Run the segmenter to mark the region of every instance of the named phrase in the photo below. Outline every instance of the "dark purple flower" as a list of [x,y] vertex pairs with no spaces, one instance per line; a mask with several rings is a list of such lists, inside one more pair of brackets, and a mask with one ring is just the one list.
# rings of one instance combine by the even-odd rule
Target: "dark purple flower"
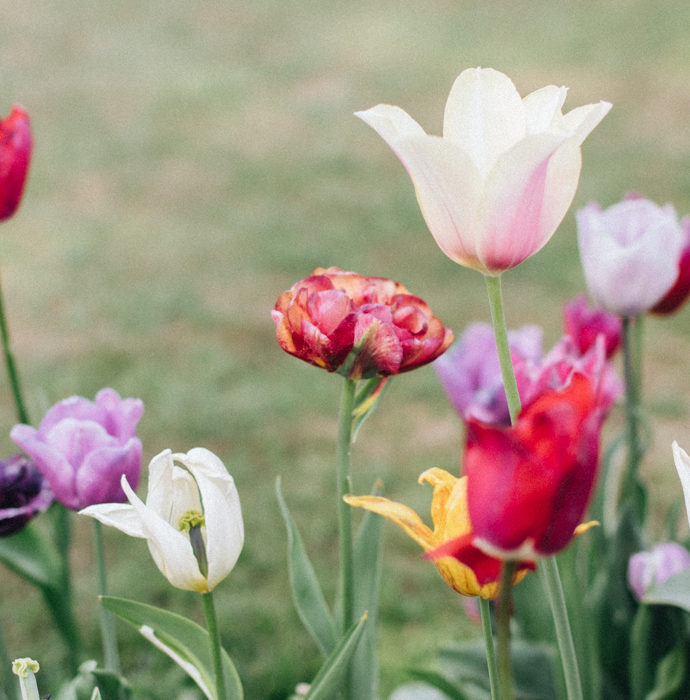
[[53,502],[54,496],[43,476],[34,463],[23,455],[18,454],[0,461],[0,536],[8,536],[20,531],[32,517],[46,510]]
[[121,475],[125,475],[132,488],[136,488],[139,481],[142,453],[141,441],[136,437],[136,425],[144,410],[142,400],[131,398],[122,399],[114,389],[102,389],[93,402],[81,397],[74,396],[57,403],[46,413],[37,430],[29,425],[15,425],[10,434],[11,439],[32,458],[49,483],[57,500],[73,510],[78,510],[90,505],[108,502],[125,502],[126,497],[120,485]]

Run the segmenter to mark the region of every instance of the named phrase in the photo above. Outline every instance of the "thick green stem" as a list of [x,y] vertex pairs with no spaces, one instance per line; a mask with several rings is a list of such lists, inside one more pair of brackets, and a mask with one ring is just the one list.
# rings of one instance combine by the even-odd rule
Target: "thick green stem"
[[28,424],[29,420],[22,396],[21,387],[18,373],[10,345],[9,332],[5,312],[2,291],[0,285],[0,336],[9,380],[11,387],[18,419],[20,423]]
[[[101,635],[105,661],[105,668],[119,675],[120,671],[120,663],[114,619],[111,613],[102,606],[99,606],[99,612]],[[93,519],[94,531],[94,544],[98,583],[98,589],[99,595],[104,596],[108,595],[104,545],[101,522]]]
[[44,589],[44,595],[56,620],[58,629],[64,640],[68,651],[68,663],[73,674],[77,673],[81,652],[81,642],[78,627],[73,614],[70,555],[72,527],[71,518],[71,511],[58,502],[51,507],[54,512],[54,536],[55,544],[60,556],[60,576],[61,584],[58,590],[53,592]]
[[202,593],[202,598],[208,633],[209,633],[210,650],[213,666],[216,689],[216,700],[226,700],[225,683],[222,661],[220,637],[212,592]]
[[549,599],[555,626],[557,640],[560,652],[566,687],[566,691],[568,700],[582,700],[583,696],[581,682],[571,630],[561,582],[556,560],[553,556],[544,558],[540,561],[539,569]]
[[497,660],[500,695],[501,700],[512,700],[513,695],[511,661],[510,656],[510,624],[512,609],[512,587],[516,566],[513,561],[505,561],[502,568],[497,615]]
[[491,312],[491,316],[503,381],[511,419],[511,423],[515,423],[521,408],[521,404],[510,351],[502,296],[500,276],[496,277],[485,276]]
[[641,317],[624,317],[623,322],[623,359],[624,363],[626,439],[628,450],[628,459],[621,489],[620,506],[627,502],[635,504],[639,516],[642,516],[637,496],[638,472],[643,453],[643,448],[640,436],[641,376],[641,331],[642,321]]
[[[340,551],[340,591],[342,603],[341,635],[344,636],[354,622],[354,575],[351,509],[342,498],[351,491],[350,464],[350,452],[352,436],[353,412],[356,388],[356,381],[345,377],[339,415],[339,426],[336,450],[337,472],[337,499]],[[351,683],[347,672],[341,695],[346,699],[350,697]]]
[[479,597],[479,604],[483,636],[485,644],[490,683],[491,699],[497,700],[499,691],[499,678],[491,624],[491,613],[489,601]]

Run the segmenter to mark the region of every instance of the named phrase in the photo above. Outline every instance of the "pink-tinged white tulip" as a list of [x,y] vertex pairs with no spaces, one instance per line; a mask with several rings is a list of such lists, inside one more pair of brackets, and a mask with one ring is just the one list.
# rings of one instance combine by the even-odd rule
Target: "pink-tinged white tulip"
[[420,125],[399,107],[383,104],[355,114],[379,133],[400,159],[412,179],[423,216],[439,247],[455,262],[488,275],[496,275],[517,265],[541,249],[555,232],[571,203],[577,188],[581,166],[580,145],[611,108],[607,101],[579,107],[563,115],[562,110],[567,88],[549,85],[521,98],[511,79],[494,69],[467,69],[456,79],[446,103],[442,137],[428,135]]
[[671,289],[679,276],[679,264],[685,240],[685,236],[675,210],[669,203],[662,207],[647,199],[636,196],[631,196],[603,211],[597,203],[591,203],[577,212],[578,239],[581,258],[588,290],[596,304],[613,313],[629,317],[650,311]]
[[79,512],[121,530],[130,536],[146,539],[151,554],[158,568],[174,587],[204,593],[210,591],[230,573],[238,558],[244,542],[244,529],[239,498],[234,482],[223,463],[216,455],[204,448],[194,448],[186,454],[174,454],[168,449],[155,456],[150,463],[147,499],[145,504],[138,498],[123,475],[121,484],[130,504],[113,503],[91,506]]

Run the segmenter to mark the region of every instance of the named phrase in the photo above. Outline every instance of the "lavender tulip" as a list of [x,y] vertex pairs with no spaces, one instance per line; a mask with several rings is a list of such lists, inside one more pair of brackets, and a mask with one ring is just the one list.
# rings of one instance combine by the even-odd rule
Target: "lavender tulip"
[[119,482],[123,473],[134,488],[138,484],[141,469],[142,445],[135,433],[137,424],[144,410],[143,403],[138,399],[130,398],[122,399],[114,389],[102,389],[93,402],[81,397],[74,396],[57,403],[46,414],[37,429],[27,425],[15,425],[10,434],[12,440],[32,458],[47,480],[57,499],[67,507],[76,510],[98,503],[126,501],[126,496]]
[[634,316],[649,311],[671,290],[679,274],[679,264],[684,242],[684,234],[674,208],[669,204],[661,207],[649,200],[635,196],[631,196],[603,211],[597,203],[592,203],[577,212],[578,241],[587,287],[596,304],[613,313],[623,316]]
[[20,531],[32,517],[44,511],[52,504],[54,497],[46,481],[34,463],[21,454],[17,454],[0,461],[0,536],[8,536]]
[[650,550],[637,553],[630,558],[628,566],[628,584],[638,600],[642,600],[646,592],[654,585],[661,584],[675,574],[686,569],[690,568],[690,553],[682,546],[675,542],[659,543]]

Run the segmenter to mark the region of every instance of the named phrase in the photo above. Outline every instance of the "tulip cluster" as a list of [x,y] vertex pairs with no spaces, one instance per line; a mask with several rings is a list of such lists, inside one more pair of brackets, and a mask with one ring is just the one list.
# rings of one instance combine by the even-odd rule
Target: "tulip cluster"
[[356,379],[393,375],[410,370],[430,362],[446,350],[453,338],[452,332],[445,328],[423,300],[409,293],[402,284],[380,277],[363,276],[334,267],[315,269],[311,276],[295,284],[278,298],[272,316],[275,323],[278,342],[285,351],[313,365]]

